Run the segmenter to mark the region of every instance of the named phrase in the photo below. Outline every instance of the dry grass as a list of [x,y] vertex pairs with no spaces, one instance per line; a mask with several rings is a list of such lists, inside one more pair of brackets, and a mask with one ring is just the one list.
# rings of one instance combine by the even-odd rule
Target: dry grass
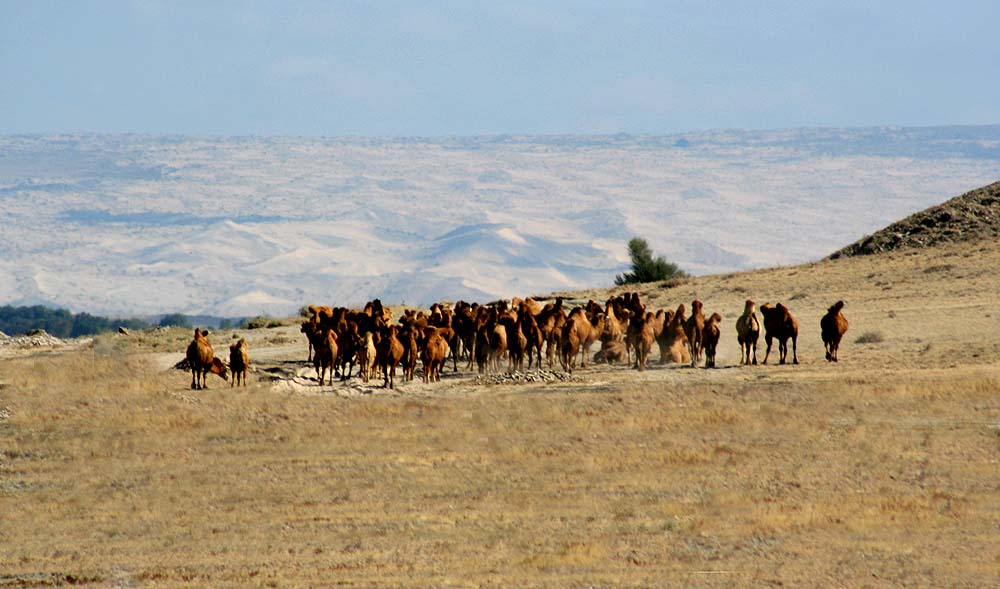
[[[89,350],[0,360],[0,445],[0,586],[88,583],[99,586],[432,586],[509,587],[783,586],[804,587],[995,586],[1000,582],[996,537],[1000,518],[1000,368],[994,317],[983,317],[996,300],[996,280],[975,272],[998,261],[983,251],[969,257],[945,248],[930,253],[945,259],[919,261],[903,254],[877,262],[852,260],[694,280],[666,291],[651,285],[649,295],[674,304],[699,296],[710,310],[727,310],[728,331],[747,296],[764,303],[807,292],[792,308],[802,323],[801,366],[701,370],[657,368],[642,374],[608,367],[583,370],[586,382],[556,385],[473,387],[458,379],[355,398],[282,393],[257,380],[246,390],[232,389],[213,376],[208,392],[190,392],[188,375],[162,371],[155,350],[182,350],[190,334],[147,334],[144,341],[103,338]],[[886,340],[877,346],[843,346],[839,365],[823,363],[817,322],[829,303],[841,297],[855,333],[882,330]],[[252,355],[304,358],[304,344],[266,348],[268,338],[291,337],[295,325],[250,339]],[[889,291],[864,278],[877,268]],[[232,336],[220,331],[212,336],[218,348]],[[923,268],[948,263],[951,269],[925,273]]]

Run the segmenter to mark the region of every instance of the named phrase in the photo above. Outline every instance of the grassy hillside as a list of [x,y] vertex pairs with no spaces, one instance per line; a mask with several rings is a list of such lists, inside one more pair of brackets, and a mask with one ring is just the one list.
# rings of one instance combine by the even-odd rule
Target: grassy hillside
[[[997,586],[996,528],[1000,518],[1000,353],[997,268],[1000,242],[979,242],[696,279],[674,289],[645,284],[641,294],[655,307],[675,306],[696,296],[725,316],[719,370],[659,366],[642,374],[620,367],[587,368],[569,383],[482,386],[465,373],[429,386],[414,381],[391,392],[355,384],[319,387],[303,364],[305,344],[295,324],[246,332],[255,366],[249,389],[234,390],[214,376],[209,391],[189,391],[190,375],[162,369],[180,358],[190,334],[179,330],[97,339],[91,348],[2,352],[0,379],[0,587],[87,584],[95,586],[412,586],[509,587],[781,586],[806,587]],[[734,323],[746,299],[786,302],[801,323],[800,366],[738,367]],[[818,318],[839,298],[851,323],[837,366],[823,362]],[[221,351],[235,332],[216,331],[211,339]],[[574,295],[602,300],[612,291],[591,291]]]

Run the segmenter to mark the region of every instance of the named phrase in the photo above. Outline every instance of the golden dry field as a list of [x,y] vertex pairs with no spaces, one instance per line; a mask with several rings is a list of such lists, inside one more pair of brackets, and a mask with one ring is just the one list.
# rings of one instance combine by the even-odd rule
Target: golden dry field
[[[490,385],[447,369],[440,384],[404,383],[392,391],[356,383],[319,387],[305,363],[306,345],[293,320],[279,328],[246,331],[253,367],[246,389],[233,389],[211,374],[209,391],[189,390],[190,374],[170,369],[191,339],[186,329],[100,337],[91,343],[46,350],[4,350],[0,367],[0,587],[87,585],[98,587],[665,587],[998,587],[1000,577],[1000,242],[989,241],[694,279],[681,286],[642,285],[640,292],[653,309],[698,299],[725,317],[717,370],[658,365],[642,374],[622,366],[589,366],[568,382]],[[800,322],[799,365],[739,367],[734,324],[746,299],[787,304]],[[851,323],[836,365],[824,361],[818,319],[839,298]],[[221,356],[235,333],[218,331],[209,336]],[[612,290],[573,294],[603,301]]]

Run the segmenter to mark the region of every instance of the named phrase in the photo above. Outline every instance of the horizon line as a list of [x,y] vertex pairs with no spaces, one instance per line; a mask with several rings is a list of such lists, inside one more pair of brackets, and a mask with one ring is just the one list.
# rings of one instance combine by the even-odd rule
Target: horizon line
[[629,138],[673,137],[677,136],[734,132],[771,133],[775,132],[812,130],[816,131],[853,130],[901,130],[905,129],[920,130],[959,128],[1000,128],[1000,121],[992,123],[970,124],[963,123],[915,125],[881,124],[850,126],[838,126],[832,125],[758,128],[752,127],[717,127],[668,132],[632,132],[626,131],[598,133],[532,133],[528,132],[462,133],[432,135],[378,134],[369,135],[357,134],[330,135],[316,134],[242,134],[127,131],[77,131],[0,133],[0,137],[171,137],[247,139],[252,138],[325,139],[393,139],[432,140],[474,138],[525,138],[529,137],[548,138],[580,137]]

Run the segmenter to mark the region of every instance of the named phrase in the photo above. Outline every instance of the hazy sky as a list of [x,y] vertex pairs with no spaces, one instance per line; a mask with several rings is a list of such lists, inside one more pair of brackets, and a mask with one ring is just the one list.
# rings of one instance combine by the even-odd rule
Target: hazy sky
[[1000,124],[1000,45],[997,41],[1000,1],[707,1],[595,2],[567,1],[303,2],[139,1],[135,2],[0,0],[0,133],[121,132],[245,135],[431,135],[517,133],[665,133],[711,128],[968,124]]

